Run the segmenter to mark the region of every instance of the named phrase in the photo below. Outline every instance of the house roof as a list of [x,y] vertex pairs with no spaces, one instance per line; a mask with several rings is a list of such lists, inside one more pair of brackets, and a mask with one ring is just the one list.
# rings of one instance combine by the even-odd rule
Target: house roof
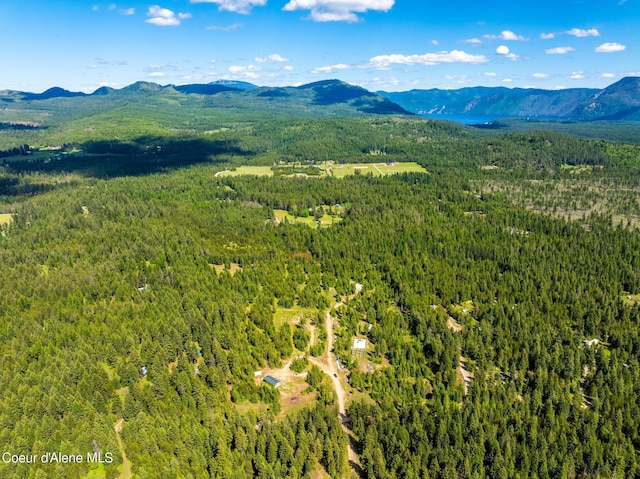
[[269,376],[265,376],[264,381],[271,385],[275,387],[277,387],[281,385],[281,381],[280,381],[272,376],[268,375]]

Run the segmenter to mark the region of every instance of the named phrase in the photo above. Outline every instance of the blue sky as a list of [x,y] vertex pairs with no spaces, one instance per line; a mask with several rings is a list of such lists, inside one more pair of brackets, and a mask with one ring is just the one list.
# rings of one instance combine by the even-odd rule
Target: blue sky
[[373,90],[401,91],[416,88],[459,88],[473,85],[540,88],[603,87],[625,76],[640,76],[640,0],[483,0],[163,0],[156,3],[133,0],[114,3],[71,0],[1,0],[0,11],[0,88],[39,92],[53,86],[89,92],[103,85],[120,88],[139,80],[168,84],[205,83],[218,79],[233,79],[271,86],[297,85],[334,77]]

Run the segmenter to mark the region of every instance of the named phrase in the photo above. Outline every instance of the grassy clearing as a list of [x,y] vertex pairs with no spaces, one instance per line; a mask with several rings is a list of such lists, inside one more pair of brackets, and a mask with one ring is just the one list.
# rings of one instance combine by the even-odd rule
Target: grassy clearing
[[213,268],[217,275],[221,274],[225,269],[232,275],[239,271],[242,271],[243,268],[237,263],[230,263],[230,267],[227,270],[226,268],[224,264],[211,264],[209,265]]
[[375,176],[379,176],[398,173],[405,173],[412,172],[427,173],[427,170],[415,162],[403,162],[401,163],[375,163],[359,164],[355,163],[347,164],[338,164],[327,167],[331,175],[337,178],[341,178],[358,173],[361,174],[371,174]]
[[[378,176],[391,174],[412,172],[427,173],[426,169],[420,165],[414,162],[376,163],[359,163],[335,164],[329,162],[324,165],[318,165],[319,175],[300,175],[309,178],[322,178],[328,176],[333,176],[337,178],[341,178],[358,173],[363,174],[371,174]],[[244,175],[273,176],[274,172],[270,166],[241,166],[233,170],[227,170],[216,173],[216,176],[237,176]],[[287,167],[280,167],[284,169]]]
[[0,214],[0,226],[5,225],[11,224],[13,221],[13,215],[11,214]]
[[286,219],[289,223],[297,223],[304,224],[313,228],[324,227],[330,226],[342,220],[341,216],[335,215],[325,214],[317,220],[313,215],[305,217],[296,217],[287,211],[285,210],[276,209],[274,212],[275,220],[280,223]]
[[467,315],[474,310],[474,304],[472,300],[467,300],[467,301],[454,305],[451,306],[451,312],[456,314]]
[[276,307],[276,310],[274,314],[274,323],[276,328],[280,328],[283,324],[287,323],[293,326],[299,323],[303,318],[307,319],[309,323],[317,317],[318,309],[314,308],[305,308],[297,306],[290,308],[286,308]]
[[626,304],[630,306],[634,306],[636,304],[640,301],[640,294],[631,294],[628,292],[624,292],[621,296],[622,301]]
[[216,173],[216,176],[232,176],[250,175],[261,176],[273,176],[274,173],[270,166],[241,166],[233,170],[229,170]]

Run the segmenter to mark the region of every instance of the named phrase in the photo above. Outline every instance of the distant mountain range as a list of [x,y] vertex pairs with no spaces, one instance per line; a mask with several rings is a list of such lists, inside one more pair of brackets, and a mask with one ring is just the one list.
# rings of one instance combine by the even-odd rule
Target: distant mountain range
[[[58,87],[51,88],[41,93],[34,93],[5,90],[0,92],[0,106],[9,106],[13,109],[21,107],[26,108],[23,102],[28,102],[34,106],[36,102],[71,100],[77,99],[85,103],[76,103],[79,109],[86,108],[88,104],[95,110],[108,108],[119,102],[123,104],[145,99],[149,105],[156,101],[186,103],[186,99],[178,96],[201,97],[200,105],[209,108],[233,108],[247,112],[252,110],[276,112],[290,116],[325,116],[329,115],[346,116],[369,114],[412,114],[400,106],[377,94],[360,87],[337,80],[320,81],[296,87],[261,87],[245,82],[222,80],[205,84],[170,85],[162,86],[155,83],[137,82],[118,90],[106,87],[102,87],[90,94],[69,91]],[[63,102],[66,107],[72,106],[67,102]]]
[[449,90],[432,89],[401,92],[370,91],[338,80],[326,80],[295,87],[261,87],[245,82],[221,80],[205,84],[171,85],[162,86],[154,83],[138,82],[118,90],[103,86],[90,94],[69,91],[56,86],[41,93],[35,93],[6,90],[0,92],[0,107],[26,108],[25,102],[33,106],[49,100],[63,102],[65,108],[76,106],[98,112],[119,102],[123,105],[135,100],[142,101],[185,102],[179,98],[201,98],[200,103],[209,108],[215,107],[248,112],[252,110],[275,112],[292,116],[310,116],[380,114],[409,114],[432,115],[446,119],[453,116],[528,117],[582,121],[607,120],[640,120],[640,77],[627,77],[601,90],[581,88],[553,90],[494,87],[478,87]]
[[382,96],[396,103],[411,112],[424,115],[453,116],[522,117],[531,117],[580,121],[609,120],[640,120],[640,77],[627,77],[601,90],[581,88],[558,90],[529,89],[496,87],[478,87],[449,90],[432,89],[428,90],[413,90],[405,92],[377,92]]

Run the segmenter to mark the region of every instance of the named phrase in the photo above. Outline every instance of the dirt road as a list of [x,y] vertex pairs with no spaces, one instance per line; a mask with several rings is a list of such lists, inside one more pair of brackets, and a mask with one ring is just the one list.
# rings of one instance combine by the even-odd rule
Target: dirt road
[[[345,403],[346,394],[340,378],[335,356],[333,352],[334,336],[333,325],[334,319],[331,315],[331,310],[328,309],[325,318],[325,328],[327,332],[327,343],[325,351],[322,358],[317,358],[309,357],[310,361],[321,369],[326,374],[331,378],[334,390],[336,394],[340,416],[339,417],[343,430],[349,435],[348,454],[348,460],[353,470],[357,472],[359,468],[359,458],[352,446],[351,441],[351,433],[345,425],[343,421],[346,417],[346,401]],[[337,303],[334,308],[340,307],[343,303]]]

